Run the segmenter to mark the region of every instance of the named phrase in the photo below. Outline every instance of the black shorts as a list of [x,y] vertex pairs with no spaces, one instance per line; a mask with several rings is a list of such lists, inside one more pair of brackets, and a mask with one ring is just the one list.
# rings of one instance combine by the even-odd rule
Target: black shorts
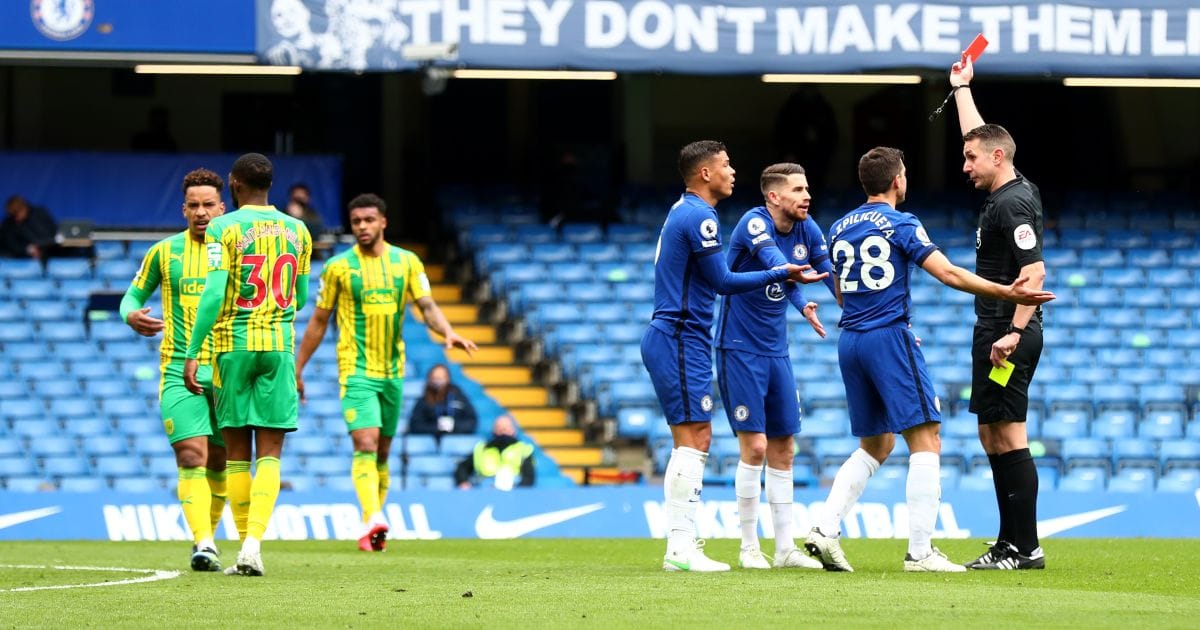
[[1038,364],[1043,345],[1041,323],[1035,318],[1030,321],[1015,350],[1008,360],[1014,364],[1014,370],[1007,385],[1003,387],[990,379],[989,375],[993,367],[990,358],[992,344],[1005,335],[1011,321],[980,321],[975,325],[972,346],[972,385],[969,411],[977,415],[979,424],[988,424],[1003,421],[1026,422],[1029,402],[1029,387]]

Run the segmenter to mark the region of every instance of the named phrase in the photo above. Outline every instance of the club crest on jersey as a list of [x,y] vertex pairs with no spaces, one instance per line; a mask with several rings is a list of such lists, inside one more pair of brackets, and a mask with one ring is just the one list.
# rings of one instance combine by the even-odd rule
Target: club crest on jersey
[[797,260],[802,260],[807,259],[808,255],[808,250],[804,244],[796,244],[793,250],[793,258]]
[[922,244],[927,246],[931,244],[931,240],[927,232],[923,226],[918,226],[915,231],[915,235]]
[[749,220],[747,227],[749,234],[754,235],[762,234],[766,229],[766,225],[764,220],[758,217],[754,217]]
[[700,401],[701,409],[706,412],[710,412],[713,408],[713,400],[711,395],[704,395]]
[[46,37],[58,41],[65,41],[77,38],[85,32],[92,22],[94,15],[94,0],[59,0],[55,1],[39,0],[31,0],[30,11],[32,22],[39,32]]
[[1037,246],[1037,237],[1033,228],[1028,224],[1022,224],[1015,229],[1013,234],[1016,245],[1023,250],[1030,250]]
[[773,283],[766,286],[764,290],[766,296],[769,300],[777,302],[782,300],[786,297],[781,283]]
[[735,408],[734,412],[734,416],[735,420],[740,421],[744,421],[748,419],[749,415],[749,411],[747,406],[743,405],[740,405]]
[[703,238],[709,240],[716,238],[718,231],[718,226],[716,220],[712,219],[705,219],[700,226],[700,233]]

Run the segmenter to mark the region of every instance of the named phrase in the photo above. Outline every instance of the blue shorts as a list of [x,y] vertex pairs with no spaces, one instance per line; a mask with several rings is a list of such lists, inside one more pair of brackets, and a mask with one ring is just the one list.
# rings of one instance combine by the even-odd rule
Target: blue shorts
[[765,433],[768,438],[791,436],[800,431],[800,410],[797,390],[789,357],[771,357],[733,350],[717,349],[718,385],[733,433]]
[[668,424],[675,425],[690,422],[710,422],[713,405],[712,390],[712,365],[711,346],[699,339],[675,338],[651,326],[644,334],[641,344],[642,359],[650,377]]
[[927,422],[940,422],[940,403],[927,370],[924,358],[911,331],[904,327],[893,326],[864,332],[842,331],[839,340],[839,362],[847,394],[852,433],[855,437],[869,437],[890,433],[898,433]]

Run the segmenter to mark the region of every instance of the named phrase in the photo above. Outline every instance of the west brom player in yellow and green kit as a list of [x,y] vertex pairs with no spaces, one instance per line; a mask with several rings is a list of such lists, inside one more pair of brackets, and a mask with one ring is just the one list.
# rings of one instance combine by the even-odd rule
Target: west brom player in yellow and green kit
[[351,226],[358,245],[328,260],[324,267],[315,311],[304,334],[296,361],[297,388],[304,397],[303,369],[325,335],[331,313],[336,309],[339,331],[337,347],[342,408],[354,449],[351,474],[362,509],[364,524],[357,544],[362,551],[384,551],[388,526],[382,512],[389,485],[388,457],[401,410],[405,356],[402,328],[407,302],[417,303],[429,328],[445,337],[446,348],[459,347],[472,354],[477,345],[455,333],[433,299],[423,263],[413,252],[388,244],[382,237],[387,224],[385,201],[372,193],[355,197],[348,206]]
[[[298,428],[294,362],[294,315],[306,303],[312,246],[310,234],[302,222],[276,210],[266,202],[273,175],[272,165],[262,154],[250,153],[237,159],[229,176],[230,193],[239,210],[211,221],[206,231],[207,278],[189,343],[183,378],[188,389],[197,393],[203,390],[196,377],[200,349],[211,330],[214,356],[213,380],[217,417],[228,452],[228,493],[234,518],[242,543],[236,565],[225,573],[262,576],[261,541],[280,491],[280,456],[285,434]],[[252,453],[257,454],[254,477],[249,473]]]
[[[205,390],[198,396],[184,388],[182,377],[189,332],[194,321],[207,270],[204,236],[207,225],[226,210],[220,196],[225,182],[215,173],[205,169],[197,169],[185,175],[182,186],[184,195],[183,212],[189,229],[157,242],[146,254],[139,271],[124,295],[120,307],[122,319],[141,335],[153,336],[162,331],[161,356],[160,409],[165,431],[174,451],[178,470],[178,496],[194,540],[191,565],[196,571],[215,571],[221,569],[213,536],[225,507],[225,447],[216,424],[213,406],[211,355],[212,345],[209,339],[200,349],[198,379]],[[160,285],[164,318],[154,318],[145,303]]]

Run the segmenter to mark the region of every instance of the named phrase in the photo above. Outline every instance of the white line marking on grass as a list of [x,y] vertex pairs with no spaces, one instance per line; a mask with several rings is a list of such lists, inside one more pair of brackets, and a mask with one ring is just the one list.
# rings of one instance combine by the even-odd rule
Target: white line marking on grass
[[139,577],[109,582],[61,585],[55,585],[28,587],[21,587],[9,589],[0,589],[0,593],[82,588],[103,587],[159,581],[179,577],[181,571],[111,567],[73,566],[51,565],[25,565],[1,564],[0,568],[13,569],[48,569],[70,571],[99,571],[133,573],[141,573],[146,575]]

